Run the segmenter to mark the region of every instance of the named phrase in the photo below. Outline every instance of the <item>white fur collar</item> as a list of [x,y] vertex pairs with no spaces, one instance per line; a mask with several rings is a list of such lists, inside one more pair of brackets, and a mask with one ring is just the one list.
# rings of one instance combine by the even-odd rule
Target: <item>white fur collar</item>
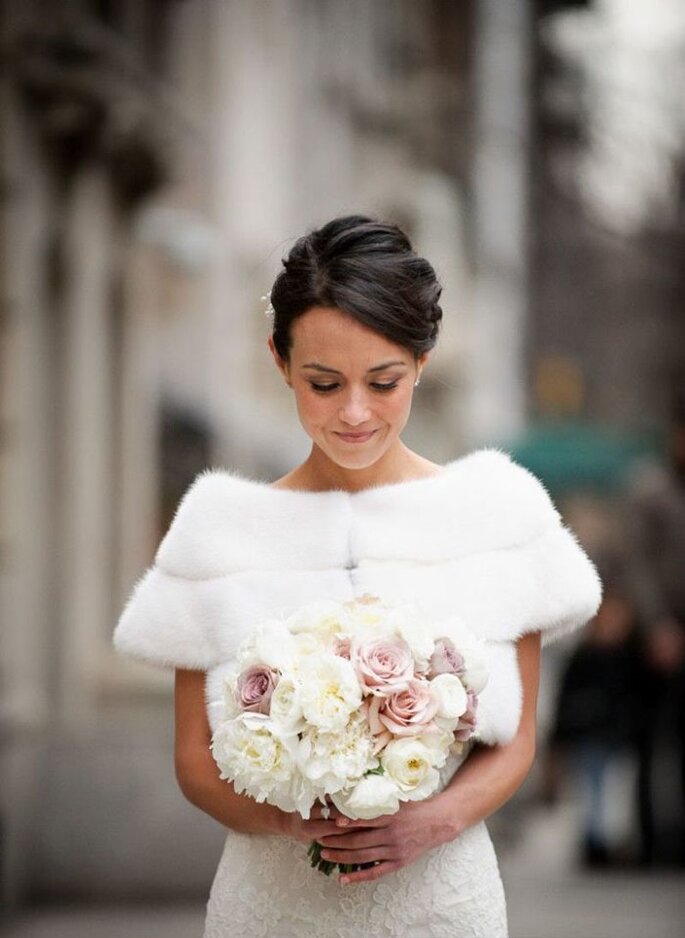
[[199,475],[183,497],[173,523],[158,550],[155,564],[166,573],[189,579],[205,579],[251,569],[296,570],[354,566],[369,558],[430,563],[459,558],[478,552],[520,547],[562,524],[559,515],[540,481],[498,449],[482,449],[447,463],[437,475],[350,492],[338,489],[321,492],[275,489],[268,484],[227,470],[207,470]]
[[343,491],[311,492],[277,489],[234,472],[211,470],[201,474],[187,492],[149,570],[136,584],[112,637],[118,651],[156,665],[208,670],[206,689],[210,721],[215,720],[214,704],[221,699],[221,670],[233,659],[240,640],[257,622],[320,598],[346,600],[367,591],[392,599],[417,599],[436,623],[456,615],[487,643],[490,677],[479,704],[479,737],[486,742],[511,740],[518,724],[521,704],[521,686],[513,641],[526,632],[541,630],[544,644],[585,623],[596,612],[601,596],[601,584],[594,567],[559,516],[541,482],[499,450],[483,449],[449,463],[435,476],[351,492]]

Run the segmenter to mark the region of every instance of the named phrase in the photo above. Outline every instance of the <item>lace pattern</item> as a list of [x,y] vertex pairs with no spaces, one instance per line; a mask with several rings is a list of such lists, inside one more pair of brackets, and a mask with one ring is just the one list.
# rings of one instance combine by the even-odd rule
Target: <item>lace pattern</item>
[[[504,891],[492,842],[483,821],[464,831],[458,838],[432,849],[407,866],[372,883],[341,886],[334,875],[329,878],[310,867],[306,853],[308,845],[282,837],[229,832],[209,895],[203,938],[339,938],[508,938]],[[444,788],[471,748],[467,746],[461,756],[451,756],[442,770],[440,788]]]

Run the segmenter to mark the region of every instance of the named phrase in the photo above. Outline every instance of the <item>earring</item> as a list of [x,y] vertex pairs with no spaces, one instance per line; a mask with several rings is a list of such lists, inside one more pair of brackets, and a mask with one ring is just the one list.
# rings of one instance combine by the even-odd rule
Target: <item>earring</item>
[[420,375],[415,382],[414,385],[415,387],[419,385],[420,381]]

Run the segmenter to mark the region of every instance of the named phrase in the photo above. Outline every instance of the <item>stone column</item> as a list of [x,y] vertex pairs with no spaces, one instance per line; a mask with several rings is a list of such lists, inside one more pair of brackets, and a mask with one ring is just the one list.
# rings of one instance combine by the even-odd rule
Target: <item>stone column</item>
[[473,213],[476,268],[471,337],[470,401],[467,416],[470,445],[497,443],[517,433],[525,423],[526,400],[524,363],[527,310],[527,195],[529,127],[529,70],[531,59],[531,5],[528,0],[483,0],[475,5],[475,73],[473,82],[475,113]]
[[66,277],[64,294],[65,416],[62,449],[61,542],[58,555],[62,584],[61,633],[59,673],[59,710],[66,725],[87,725],[92,717],[92,695],[102,638],[110,624],[112,585],[112,542],[116,495],[114,463],[115,449],[112,430],[114,377],[112,373],[111,345],[112,257],[115,240],[111,198],[104,169],[86,168],[73,182],[65,218],[64,243]]

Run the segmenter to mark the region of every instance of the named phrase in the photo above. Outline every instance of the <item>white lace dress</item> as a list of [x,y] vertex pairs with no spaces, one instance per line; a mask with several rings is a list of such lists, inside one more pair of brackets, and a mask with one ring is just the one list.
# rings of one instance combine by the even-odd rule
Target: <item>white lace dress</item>
[[[507,743],[517,732],[522,698],[515,643],[526,632],[541,631],[543,645],[582,625],[597,612],[602,588],[594,568],[538,480],[500,451],[483,449],[451,461],[435,476],[382,485],[355,492],[278,490],[261,481],[222,470],[203,472],[188,490],[150,568],[136,585],[113,633],[118,652],[164,668],[194,668],[207,672],[206,697],[210,726],[214,730],[222,670],[234,657],[240,641],[259,622],[322,598],[345,601],[368,592],[389,600],[418,601],[437,625],[455,615],[484,641],[489,677],[479,700],[476,733],[481,744]],[[229,833],[208,901],[205,938],[369,938],[430,938],[495,938],[506,935],[505,902],[495,854],[485,825],[480,823],[398,871],[371,883],[342,885],[309,866],[305,845],[288,838]],[[456,756],[442,768],[443,785],[457,767]]]
[[[210,892],[203,938],[409,938],[504,938],[508,935],[504,891],[493,846],[484,821],[465,830],[458,838],[428,851],[412,863],[371,883],[340,885],[335,874],[328,877],[310,866],[306,844],[285,837],[229,832]],[[451,756],[440,773],[443,788],[471,749],[468,744],[461,756]]]

